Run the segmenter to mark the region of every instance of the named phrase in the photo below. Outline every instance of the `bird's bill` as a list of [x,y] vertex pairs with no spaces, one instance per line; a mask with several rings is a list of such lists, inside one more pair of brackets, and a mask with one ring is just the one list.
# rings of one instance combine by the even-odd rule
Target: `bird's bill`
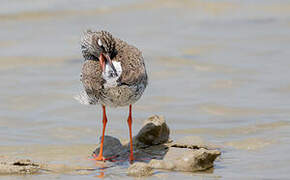
[[117,74],[117,72],[114,66],[110,57],[107,53],[101,53],[99,58],[101,67],[103,72],[105,71],[105,65],[108,63],[114,72],[116,76]]
[[99,60],[102,71],[106,70],[105,69],[105,65],[106,63],[105,60],[106,62],[104,55],[101,53],[99,57]]

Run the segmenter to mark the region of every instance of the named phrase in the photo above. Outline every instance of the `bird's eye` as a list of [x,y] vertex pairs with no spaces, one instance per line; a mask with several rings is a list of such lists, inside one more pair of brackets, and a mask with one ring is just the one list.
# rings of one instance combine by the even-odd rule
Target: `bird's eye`
[[98,39],[98,44],[101,48],[102,45],[102,43],[101,39]]

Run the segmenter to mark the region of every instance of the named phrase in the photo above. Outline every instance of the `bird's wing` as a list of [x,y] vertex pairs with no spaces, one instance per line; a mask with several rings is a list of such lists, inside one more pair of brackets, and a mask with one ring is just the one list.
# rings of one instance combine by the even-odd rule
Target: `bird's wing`
[[96,99],[92,98],[89,96],[88,95],[86,91],[81,91],[80,93],[74,96],[74,99],[81,103],[81,104],[88,105],[93,105],[97,103]]
[[127,54],[125,56],[124,54],[121,60],[122,72],[122,73],[120,77],[119,82],[122,84],[132,85],[136,84],[143,79],[141,78],[147,76],[146,73],[144,62],[141,52],[137,49],[129,49],[132,51],[123,51]]
[[83,63],[81,79],[83,85],[86,92],[89,97],[98,100],[100,93],[101,89],[103,88],[103,84],[105,83],[104,79],[102,78],[102,74],[99,62],[91,60],[86,60],[84,64]]

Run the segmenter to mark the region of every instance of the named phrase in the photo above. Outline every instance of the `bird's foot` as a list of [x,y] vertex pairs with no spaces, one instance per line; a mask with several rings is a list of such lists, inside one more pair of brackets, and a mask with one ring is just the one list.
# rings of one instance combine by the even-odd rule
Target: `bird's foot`
[[106,158],[104,156],[100,155],[97,156],[96,154],[93,154],[93,160],[99,161],[103,161],[104,162],[108,160],[109,161],[114,161],[112,160],[118,157],[118,155]]
[[134,164],[132,163],[136,160],[135,159],[132,154],[129,156],[129,160],[130,164]]
[[106,157],[105,159],[102,155],[98,155],[98,156],[95,154],[93,154],[93,160],[100,161],[104,161],[102,162],[106,161]]

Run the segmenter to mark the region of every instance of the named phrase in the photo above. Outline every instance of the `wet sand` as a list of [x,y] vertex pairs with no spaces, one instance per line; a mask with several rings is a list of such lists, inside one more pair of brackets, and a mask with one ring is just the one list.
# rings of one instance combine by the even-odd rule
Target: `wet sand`
[[[177,139],[187,136],[197,136],[221,146],[223,155],[215,164],[214,171],[202,173],[162,172],[153,177],[173,179],[182,178],[213,179],[251,179],[258,178],[283,179],[288,178],[290,157],[289,152],[290,128],[289,119],[290,115],[289,94],[290,76],[289,72],[290,40],[289,36],[290,24],[290,3],[286,1],[225,1],[213,2],[196,0],[183,2],[166,0],[150,1],[104,1],[97,3],[87,0],[81,3],[75,0],[69,2],[65,0],[45,2],[40,0],[34,1],[5,1],[0,8],[0,77],[1,85],[0,108],[0,156],[14,156],[64,164],[78,164],[90,167],[96,165],[87,159],[97,143],[101,130],[101,108],[80,105],[72,97],[82,89],[79,80],[79,76],[82,60],[79,45],[80,33],[88,28],[109,30],[115,35],[139,47],[144,53],[150,81],[149,86],[141,100],[134,107],[134,118],[133,125],[135,134],[142,125],[144,119],[153,114],[164,115],[172,131],[171,138]],[[26,179],[52,178],[67,179],[94,179],[100,175],[110,179],[119,179],[128,178],[125,172],[129,164],[119,167],[101,168],[84,175],[61,174],[25,176]],[[108,109],[108,134],[123,139],[128,139],[126,119],[128,108]],[[22,176],[7,176],[0,179],[22,179]]]

